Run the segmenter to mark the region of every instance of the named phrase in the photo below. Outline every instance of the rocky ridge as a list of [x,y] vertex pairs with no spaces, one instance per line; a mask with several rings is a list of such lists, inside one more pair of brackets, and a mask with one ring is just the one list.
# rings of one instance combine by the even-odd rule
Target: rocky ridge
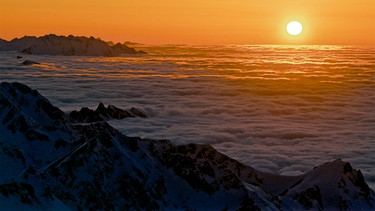
[[[192,144],[175,146],[169,140],[156,140],[127,137],[109,125],[104,119],[121,116],[126,111],[112,106],[106,107],[101,103],[96,110],[85,109],[75,112],[79,118],[72,118],[72,114],[66,114],[53,105],[36,91],[21,83],[0,83],[0,167],[7,170],[0,175],[0,207],[9,210],[130,210],[265,210],[299,210],[303,209],[324,210],[374,210],[374,191],[369,188],[360,171],[353,169],[349,163],[339,160],[323,164],[302,175],[296,176],[281,176],[258,171],[222,154],[209,145]],[[140,116],[134,113],[127,111],[134,116]]]
[[78,111],[75,110],[71,112],[70,111],[69,118],[71,122],[88,123],[103,121],[104,121],[112,119],[120,119],[129,118],[140,117],[144,118],[147,117],[144,113],[133,107],[127,110],[120,109],[113,105],[109,105],[105,108],[104,104],[100,103],[95,111],[89,108],[85,107],[82,108]]
[[0,40],[0,51],[16,51],[22,53],[28,54],[43,55],[54,55],[77,56],[119,56],[125,54],[144,54],[145,52],[136,50],[125,45],[120,43],[114,44],[107,42],[101,40],[93,37],[75,36],[72,35],[68,36],[59,36],[52,34],[39,37],[31,36],[27,36],[20,38],[16,38],[10,41]]

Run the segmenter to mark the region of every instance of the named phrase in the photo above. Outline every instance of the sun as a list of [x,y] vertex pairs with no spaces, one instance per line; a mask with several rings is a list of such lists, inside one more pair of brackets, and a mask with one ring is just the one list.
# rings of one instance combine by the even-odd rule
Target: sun
[[302,24],[300,22],[296,21],[292,21],[288,23],[286,29],[289,34],[295,36],[295,35],[299,35],[302,31]]

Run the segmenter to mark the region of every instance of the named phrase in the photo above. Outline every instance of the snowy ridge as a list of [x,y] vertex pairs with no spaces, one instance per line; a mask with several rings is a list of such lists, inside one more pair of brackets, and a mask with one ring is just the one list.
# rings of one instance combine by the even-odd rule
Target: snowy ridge
[[[262,172],[238,162],[219,152],[209,145],[190,144],[177,146],[166,140],[143,139],[125,136],[113,128],[105,121],[91,122],[80,124],[70,121],[69,116],[49,103],[47,99],[25,85],[18,83],[0,83],[0,167],[8,170],[0,176],[0,207],[10,210],[54,210],[58,209],[65,210],[181,210],[191,209],[204,210],[265,210],[311,209],[316,210],[374,210],[374,191],[369,188],[359,170],[353,169],[349,163],[338,160],[321,165],[302,175],[296,176],[280,176]],[[100,104],[101,109],[106,108]]]
[[0,39],[0,50],[5,51],[17,51],[23,53],[29,54],[44,55],[59,55],[74,56],[72,55],[81,56],[119,56],[123,54],[130,54],[145,53],[145,52],[136,50],[125,45],[119,43],[112,45],[99,39],[91,37],[90,38],[73,36],[71,35],[67,37],[65,36],[59,36],[52,34],[40,37],[28,36],[19,39],[17,38],[12,40],[8,42]]

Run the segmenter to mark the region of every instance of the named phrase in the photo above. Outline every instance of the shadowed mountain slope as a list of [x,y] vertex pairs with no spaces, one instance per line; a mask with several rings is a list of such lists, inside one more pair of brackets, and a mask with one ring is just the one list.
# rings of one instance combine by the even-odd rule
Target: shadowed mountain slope
[[[359,170],[353,169],[349,163],[338,160],[321,165],[300,176],[280,176],[258,171],[222,154],[209,145],[192,144],[175,146],[169,140],[156,140],[125,136],[108,124],[103,118],[96,121],[85,121],[74,119],[53,105],[36,91],[21,83],[0,83],[0,166],[3,172],[0,176],[0,206],[6,210],[41,210],[193,210],[252,210],[307,209],[324,210],[341,209],[345,210],[374,209],[374,191],[369,188]],[[99,105],[97,110],[89,112],[85,117],[90,114],[102,117],[114,111],[123,112],[110,106]]]

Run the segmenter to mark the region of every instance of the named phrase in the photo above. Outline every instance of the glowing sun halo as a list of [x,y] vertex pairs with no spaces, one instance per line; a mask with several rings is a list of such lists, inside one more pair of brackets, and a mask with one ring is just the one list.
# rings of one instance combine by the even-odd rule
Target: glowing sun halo
[[302,24],[300,22],[296,21],[292,21],[288,23],[286,28],[287,32],[291,35],[297,35],[301,33],[302,31]]

